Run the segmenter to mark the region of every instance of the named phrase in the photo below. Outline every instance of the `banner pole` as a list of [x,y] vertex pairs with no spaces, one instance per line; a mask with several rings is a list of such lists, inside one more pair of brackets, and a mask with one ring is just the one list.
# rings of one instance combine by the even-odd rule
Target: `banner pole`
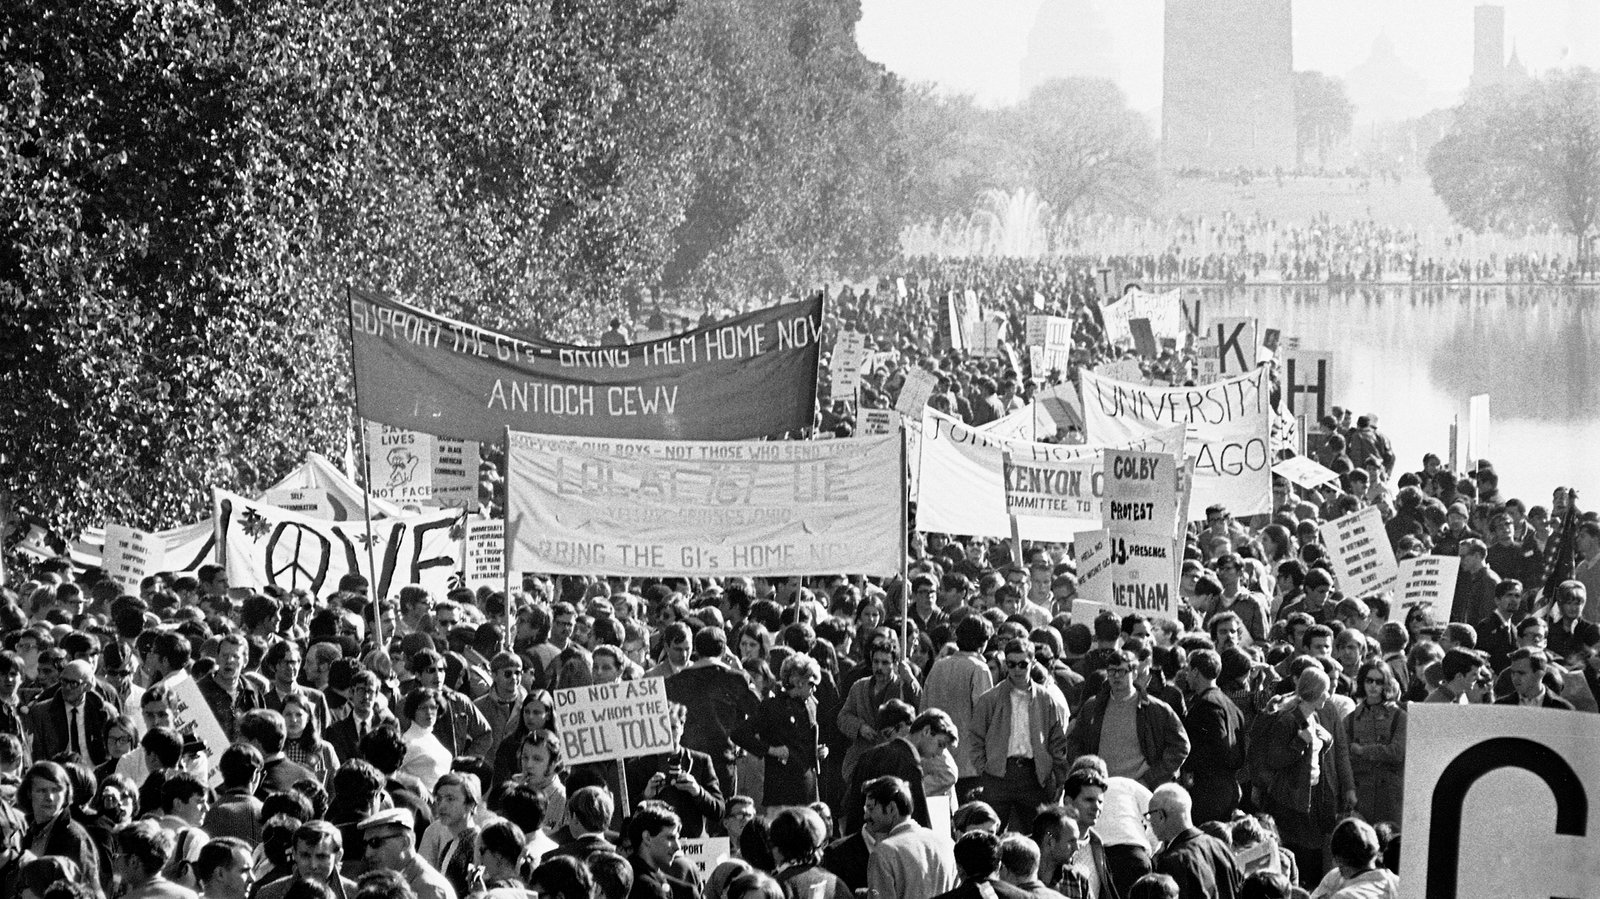
[[[1017,516],[1008,507],[1007,516],[1010,528],[1012,564],[1021,566],[1023,563],[1022,544]],[[1003,464],[1003,474],[1008,473],[1011,467],[1011,454],[1008,449],[1002,452]]]
[[502,479],[506,492],[506,498],[502,510],[502,567],[506,612],[506,626],[504,638],[505,648],[509,651],[515,651],[515,613],[511,588],[511,528],[508,510],[509,503],[510,449],[511,431],[508,424],[505,429],[504,456]]
[[370,573],[369,587],[372,610],[372,632],[374,649],[384,649],[385,643],[383,635],[379,575],[375,562],[374,542],[370,496],[372,481],[370,467],[370,457],[365,424],[360,415],[359,382],[356,361],[356,343],[354,330],[353,289],[347,280],[346,287],[348,336],[350,340],[351,388],[357,428],[361,442],[360,466],[362,473],[362,499],[367,553]]
[[910,518],[909,513],[910,491],[909,448],[909,431],[906,417],[901,415],[899,433],[901,486],[899,554],[900,560],[899,570],[902,605],[900,634],[902,658],[909,658],[912,654],[909,645],[909,626],[912,598],[908,575],[909,561]]

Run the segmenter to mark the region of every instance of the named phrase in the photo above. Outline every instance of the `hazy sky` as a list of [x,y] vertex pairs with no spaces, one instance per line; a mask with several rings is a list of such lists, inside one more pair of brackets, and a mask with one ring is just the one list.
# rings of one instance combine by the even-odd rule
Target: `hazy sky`
[[[913,81],[932,81],[954,92],[973,94],[987,105],[1003,105],[1019,99],[1029,34],[1042,6],[1064,0],[863,0],[863,18],[858,28],[858,43],[867,55]],[[1293,0],[1295,69],[1318,70],[1341,77],[1368,59],[1376,39],[1387,36],[1399,56],[1426,80],[1431,95],[1453,98],[1465,87],[1472,67],[1474,2],[1467,0]],[[1507,53],[1514,45],[1521,61],[1534,73],[1573,62],[1600,68],[1600,0],[1505,0]],[[1073,0],[1094,7],[1117,64],[1114,76],[1137,110],[1152,112],[1160,108],[1163,0]],[[1069,34],[1062,43],[1062,53],[1075,52]]]

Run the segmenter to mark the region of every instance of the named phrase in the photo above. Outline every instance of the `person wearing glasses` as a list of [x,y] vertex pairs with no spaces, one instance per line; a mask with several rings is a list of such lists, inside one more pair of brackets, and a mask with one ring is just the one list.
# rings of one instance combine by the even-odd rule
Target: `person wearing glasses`
[[1030,640],[1015,637],[1005,643],[1003,655],[1004,680],[979,697],[960,742],[970,743],[974,767],[979,771],[985,798],[1008,828],[1020,831],[1030,824],[1039,808],[1053,802],[1074,758],[1067,737],[1069,711],[1060,691],[1033,680],[1034,648]]
[[779,675],[785,692],[762,701],[733,734],[733,741],[752,754],[765,759],[763,799],[765,806],[807,805],[817,800],[818,769],[828,750],[820,741],[815,690],[822,680],[819,662],[807,655],[792,655],[784,661]]
[[407,884],[417,899],[457,899],[457,894],[447,879],[421,857],[415,849],[414,818],[410,811],[405,809],[389,809],[363,819],[359,825],[366,851],[366,858],[369,871],[389,870],[397,873]]
[[1233,899],[1237,896],[1243,876],[1229,847],[1220,840],[1198,829],[1193,823],[1191,799],[1187,791],[1177,784],[1163,784],[1154,791],[1146,817],[1151,831],[1163,846],[1153,862],[1154,873],[1167,875],[1177,882],[1180,896],[1216,899]]
[[1138,650],[1121,649],[1104,670],[1106,681],[1098,693],[1086,701],[1069,733],[1069,758],[1094,754],[1105,759],[1110,777],[1130,777],[1150,789],[1173,780],[1191,751],[1190,741],[1176,712],[1165,702],[1147,694],[1139,685],[1142,667],[1148,664],[1150,650],[1138,640]]
[[1350,762],[1357,798],[1356,806],[1373,822],[1401,821],[1406,723],[1406,714],[1399,704],[1400,687],[1389,666],[1381,660],[1371,658],[1358,667],[1357,684],[1361,700],[1343,722],[1349,741]]
[[64,665],[59,681],[60,689],[54,696],[37,702],[31,709],[34,758],[49,759],[64,751],[74,751],[95,766],[104,763],[108,756],[105,738],[109,721],[116,716],[104,699],[90,689],[93,678],[92,668],[86,661],[76,660]]

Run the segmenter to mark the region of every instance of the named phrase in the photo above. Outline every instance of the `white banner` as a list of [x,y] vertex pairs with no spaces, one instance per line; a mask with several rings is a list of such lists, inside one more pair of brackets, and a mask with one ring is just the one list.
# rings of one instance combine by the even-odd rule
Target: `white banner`
[[548,436],[511,432],[507,506],[513,571],[652,576],[794,575],[836,573],[889,574],[899,570],[904,551],[901,529],[901,454],[898,435],[820,441],[726,442],[622,440]]
[[1066,374],[1070,369],[1069,359],[1072,342],[1072,320],[1066,317],[1042,315],[1029,315],[1027,319],[1026,343],[1030,349],[1039,348],[1042,354],[1042,365],[1034,370],[1034,377],[1043,378],[1053,369]]
[[475,591],[481,587],[488,587],[492,590],[503,590],[505,585],[504,546],[504,521],[497,519],[484,520],[468,520],[465,531],[463,565],[463,584],[467,588]]
[[1391,605],[1389,621],[1404,623],[1406,614],[1413,608],[1422,605],[1431,606],[1435,612],[1434,620],[1442,622],[1448,617],[1454,598],[1455,587],[1459,576],[1460,556],[1440,556],[1430,555],[1411,558],[1398,563],[1398,583]]
[[979,427],[981,431],[1009,440],[1036,441],[1038,438],[1036,429],[1038,417],[1036,403],[1028,403],[1017,410]]
[[1105,452],[1106,481],[1105,518],[1111,553],[1112,608],[1120,615],[1135,612],[1154,618],[1176,620],[1180,557],[1175,540],[1181,518],[1182,485],[1178,459],[1174,454],[1110,450]]
[[106,575],[122,587],[124,593],[135,596],[140,595],[140,584],[144,577],[166,569],[166,544],[160,534],[137,530],[120,524],[109,524],[105,530],[105,540],[101,565]]
[[1410,899],[1429,897],[1593,897],[1600,882],[1600,823],[1595,820],[1600,797],[1600,767],[1594,764],[1594,747],[1600,744],[1600,715],[1510,706],[1411,703],[1407,712],[1400,896]]
[[459,530],[461,512],[449,511],[371,522],[372,552],[378,568],[376,577],[370,569],[367,543],[368,523],[356,521],[322,521],[293,513],[222,490],[213,490],[217,543],[232,587],[306,589],[319,596],[333,593],[341,576],[354,571],[368,577],[374,596],[385,596],[407,584],[418,583],[438,595],[445,594],[458,567],[462,551]]
[[1243,517],[1271,511],[1272,498],[1268,440],[1270,413],[1267,373],[1264,367],[1240,378],[1200,387],[1157,388],[1110,381],[1089,371],[1081,374],[1088,440],[1103,444],[1120,444],[1175,425],[1188,425],[1187,456],[1195,458],[1194,481],[1187,516],[1190,521],[1202,519],[1206,506],[1221,503],[1234,515]]
[[650,677],[558,690],[553,693],[556,729],[563,743],[562,762],[566,765],[631,758],[670,751],[675,745],[663,678]]
[[1369,506],[1334,521],[1320,525],[1319,530],[1340,588],[1347,596],[1358,597],[1370,596],[1389,588],[1399,576],[1399,568],[1379,510],[1374,506]]
[[1098,452],[1094,456],[1064,462],[1044,461],[1024,461],[1005,456],[1004,480],[1006,507],[1009,514],[1072,519],[1095,523],[1101,521],[1104,490],[1103,469]]
[[[920,430],[917,523],[918,530],[955,534],[1007,538],[1012,530],[1006,508],[1004,453],[1010,451],[1014,462],[1098,460],[1101,446],[1054,444],[1012,440],[976,429],[932,409],[924,409]],[[1097,527],[1099,522],[1037,515],[1021,515],[1016,519],[1022,539],[1069,542],[1074,532]],[[1139,449],[1176,449],[1183,437],[1175,428],[1139,437]]]

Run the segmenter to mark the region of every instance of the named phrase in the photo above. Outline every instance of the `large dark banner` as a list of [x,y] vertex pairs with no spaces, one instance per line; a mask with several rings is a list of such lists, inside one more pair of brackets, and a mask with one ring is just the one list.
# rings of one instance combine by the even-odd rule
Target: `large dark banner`
[[359,414],[366,419],[441,436],[501,443],[506,428],[542,434],[618,438],[697,440],[738,440],[779,435],[813,425],[822,305],[821,298],[752,312],[709,327],[646,343],[593,347],[529,341],[447,319],[386,298],[352,290],[350,308]]

